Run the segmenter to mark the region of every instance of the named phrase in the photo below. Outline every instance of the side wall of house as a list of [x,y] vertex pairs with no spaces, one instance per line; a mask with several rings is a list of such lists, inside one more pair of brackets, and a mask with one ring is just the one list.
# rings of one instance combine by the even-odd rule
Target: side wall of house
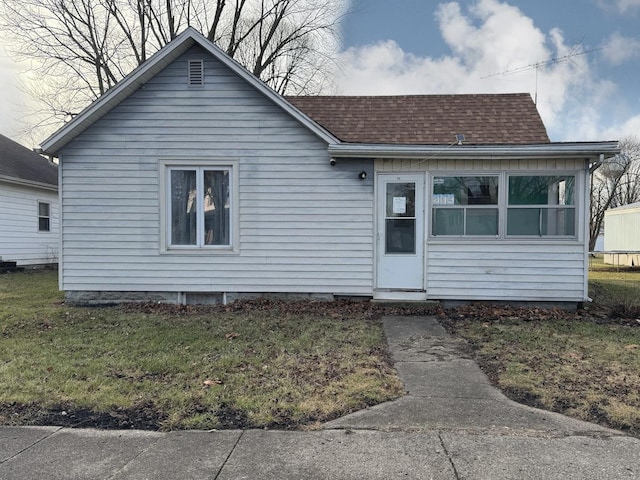
[[[3,261],[13,261],[21,265],[30,265],[56,263],[58,259],[59,239],[59,221],[58,198],[57,193],[52,191],[10,183],[0,182],[0,255]],[[50,232],[39,232],[38,211],[38,202],[45,202],[50,204]]]
[[[356,161],[330,166],[326,144],[263,95],[202,50],[195,46],[65,147],[62,156],[63,248],[62,288],[67,291],[186,292],[266,292],[371,295],[373,262],[373,185],[372,162]],[[236,252],[217,253],[207,249],[195,252],[162,252],[161,209],[161,161],[236,161],[239,181],[238,239]],[[205,86],[196,89],[187,85],[187,60],[204,58]],[[359,180],[358,173],[364,169],[370,171],[367,180]]]
[[[442,160],[435,159],[427,161],[405,160],[377,160],[375,166],[377,172],[416,171],[425,171],[426,191],[426,287],[428,299],[498,300],[511,301],[584,301],[587,295],[586,286],[587,270],[585,236],[586,186],[585,163],[582,159]],[[531,238],[445,238],[429,237],[429,226],[431,219],[429,180],[431,175],[487,175],[499,172],[548,175],[571,173],[576,175],[576,201],[578,217],[577,234],[575,239]]]

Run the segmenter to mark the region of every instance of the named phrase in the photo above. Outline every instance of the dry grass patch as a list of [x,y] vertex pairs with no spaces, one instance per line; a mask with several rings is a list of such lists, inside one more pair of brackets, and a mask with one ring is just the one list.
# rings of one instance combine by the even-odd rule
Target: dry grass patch
[[634,346],[640,344],[640,326],[637,322],[589,316],[584,312],[577,313],[548,310],[478,307],[469,307],[449,313],[451,320],[443,319],[449,330],[469,341],[480,364],[495,384],[511,398],[520,402],[622,430],[640,436],[640,349]]
[[339,302],[333,304],[250,302],[215,308],[195,308],[152,305],[100,308],[73,308],[61,304],[62,297],[56,290],[55,272],[0,275],[0,385],[0,424],[61,424],[102,427],[167,429],[256,428],[297,428],[322,422],[361,408],[401,396],[403,387],[388,359],[379,314],[371,305]]

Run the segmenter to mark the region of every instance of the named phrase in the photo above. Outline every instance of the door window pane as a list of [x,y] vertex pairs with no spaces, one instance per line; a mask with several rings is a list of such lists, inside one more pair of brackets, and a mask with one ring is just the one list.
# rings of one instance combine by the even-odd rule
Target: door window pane
[[416,254],[415,244],[416,236],[415,227],[415,219],[394,219],[386,219],[386,253],[395,253]]
[[386,217],[415,217],[415,183],[388,183],[386,191]]
[[416,242],[415,195],[416,185],[412,182],[407,183],[386,183],[386,190],[385,227],[385,253],[410,254],[416,254]]

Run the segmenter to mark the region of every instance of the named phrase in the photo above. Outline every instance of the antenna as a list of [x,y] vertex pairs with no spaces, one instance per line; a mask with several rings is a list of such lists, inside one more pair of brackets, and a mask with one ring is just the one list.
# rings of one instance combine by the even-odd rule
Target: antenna
[[578,47],[581,43],[581,42],[572,47],[572,48],[568,54],[560,57],[555,57],[549,60],[535,63],[524,66],[518,67],[501,72],[488,75],[480,78],[484,79],[515,74],[535,69],[536,76],[535,89],[535,95],[534,102],[537,106],[538,86],[538,72],[540,68],[565,62],[570,61],[573,57],[580,56],[602,50],[602,47],[588,50],[577,51]]

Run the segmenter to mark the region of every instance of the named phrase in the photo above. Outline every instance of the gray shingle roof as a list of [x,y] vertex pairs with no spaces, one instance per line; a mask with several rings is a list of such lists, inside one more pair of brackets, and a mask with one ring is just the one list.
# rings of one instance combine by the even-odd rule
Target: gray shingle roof
[[456,134],[465,134],[465,144],[511,144],[518,145],[550,143],[547,132],[535,105],[528,93],[514,94],[462,94],[440,95],[366,96],[313,96],[285,97],[288,101],[343,142],[356,143],[423,145],[452,144]]
[[57,187],[58,179],[57,167],[49,162],[48,160],[23,146],[4,136],[0,135],[0,177],[8,177],[20,181],[32,182]]

